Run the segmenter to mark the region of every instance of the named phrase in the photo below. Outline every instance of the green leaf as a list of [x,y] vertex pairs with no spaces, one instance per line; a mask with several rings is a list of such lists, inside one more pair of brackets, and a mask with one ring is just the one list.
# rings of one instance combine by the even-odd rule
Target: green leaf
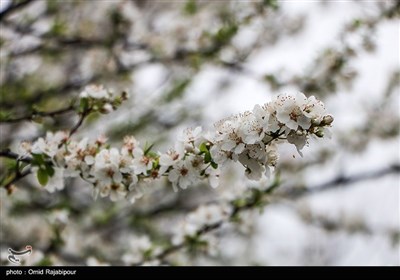
[[59,37],[63,35],[64,35],[67,30],[67,24],[66,26],[65,22],[61,21],[58,19],[56,19],[53,24],[49,32],[49,35],[56,36],[54,37]]
[[5,158],[3,158],[3,163],[7,169],[14,170],[17,168],[17,161],[13,159]]
[[218,164],[213,161],[211,163],[212,168],[217,169],[218,168]]
[[82,113],[88,110],[89,106],[89,103],[88,98],[82,98],[80,99],[79,112],[81,112]]
[[205,154],[204,159],[205,159],[205,163],[210,163],[212,160],[211,155],[209,151],[208,150]]
[[275,176],[274,179],[270,185],[264,192],[268,194],[272,193],[273,191],[281,185],[280,172],[278,171]]
[[48,14],[52,14],[56,13],[59,9],[59,1],[57,0],[47,0],[47,12]]
[[200,155],[204,154],[204,159],[205,163],[212,163],[213,161],[209,150],[209,146],[207,142],[204,142],[200,144],[199,148],[200,152]]
[[237,199],[232,202],[233,206],[237,208],[241,208],[245,206],[247,202],[246,199],[242,198],[238,198],[240,199]]
[[158,158],[154,160],[152,165],[153,169],[156,169],[159,165],[159,158]]
[[0,111],[0,120],[3,121],[10,119],[11,115],[10,112],[8,112],[2,109],[2,111]]
[[146,155],[152,158],[157,158],[158,156],[158,154],[157,153],[153,151],[149,151]]
[[186,14],[192,15],[196,13],[197,11],[197,5],[195,0],[188,0],[185,5],[184,9],[185,13],[188,13]]
[[143,255],[144,259],[151,259],[153,252],[153,248],[151,248],[147,249],[147,250],[143,252]]
[[49,164],[46,164],[46,173],[50,176],[48,177],[52,177],[54,175],[55,171],[53,167]]
[[276,0],[264,0],[263,2],[266,7],[269,7],[275,10],[277,10],[279,8],[278,1]]
[[49,180],[46,170],[42,169],[39,169],[37,173],[37,178],[39,182],[42,186],[45,186],[48,182],[48,178]]
[[207,145],[204,141],[203,143],[200,144],[199,149],[201,153],[199,154],[208,153],[209,151]]
[[165,93],[165,95],[164,100],[167,102],[174,101],[172,100],[179,99],[184,94],[185,90],[189,85],[191,81],[190,79],[186,79],[184,80],[175,82],[175,84],[171,90]]
[[32,165],[39,166],[45,164],[45,162],[43,154],[36,154],[32,153],[33,161],[32,160]]
[[353,28],[359,28],[363,23],[364,22],[360,19],[354,19],[352,24],[353,26]]
[[155,144],[151,144],[148,148],[147,146],[147,142],[146,144],[144,154],[145,155],[147,155],[151,150],[154,145]]
[[238,30],[238,26],[234,24],[229,25],[225,26],[224,26],[220,28],[216,34],[214,35],[214,39],[216,42],[217,43],[221,45],[224,45],[229,42],[232,37],[236,34]]

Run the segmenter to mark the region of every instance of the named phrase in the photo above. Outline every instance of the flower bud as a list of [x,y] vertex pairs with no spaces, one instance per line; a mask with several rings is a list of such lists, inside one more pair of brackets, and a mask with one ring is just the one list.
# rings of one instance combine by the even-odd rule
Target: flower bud
[[125,91],[123,91],[121,95],[121,99],[124,101],[128,99],[128,93]]
[[101,113],[106,114],[107,114],[113,111],[113,106],[111,104],[107,103],[105,104],[104,105],[100,111]]
[[321,120],[319,119],[312,119],[311,122],[311,124],[315,126],[319,126],[321,124]]
[[304,131],[300,130],[297,130],[296,133],[296,135],[300,136],[304,135]]
[[323,130],[318,130],[315,134],[316,136],[321,138],[325,135],[324,134]]
[[331,115],[328,115],[324,116],[321,124],[324,125],[330,125],[334,120],[334,119]]

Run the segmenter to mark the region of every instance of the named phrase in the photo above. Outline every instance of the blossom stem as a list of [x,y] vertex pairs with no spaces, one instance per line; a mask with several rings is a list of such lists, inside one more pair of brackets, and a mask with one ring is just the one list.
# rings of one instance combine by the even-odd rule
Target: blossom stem
[[77,123],[76,124],[71,130],[69,134],[69,137],[71,137],[79,128],[83,123],[84,119],[88,116],[90,111],[84,111],[80,116],[80,117]]

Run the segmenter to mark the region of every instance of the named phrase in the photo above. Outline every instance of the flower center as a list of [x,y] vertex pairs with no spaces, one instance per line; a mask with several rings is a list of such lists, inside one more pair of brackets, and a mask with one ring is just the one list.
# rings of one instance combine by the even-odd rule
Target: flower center
[[150,159],[148,157],[144,156],[143,156],[141,160],[142,163],[146,165],[150,162]]
[[178,159],[179,157],[180,156],[176,153],[172,155],[172,160],[174,160],[174,161]]
[[188,169],[184,168],[183,167],[180,171],[180,173],[182,176],[186,176],[188,173]]
[[114,173],[115,173],[112,169],[108,169],[106,173],[109,177],[113,177]]

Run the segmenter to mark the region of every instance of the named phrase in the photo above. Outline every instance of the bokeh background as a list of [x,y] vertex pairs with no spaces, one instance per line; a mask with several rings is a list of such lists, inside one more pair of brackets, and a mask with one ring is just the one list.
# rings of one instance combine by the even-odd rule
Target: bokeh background
[[[325,102],[327,110],[335,117],[330,140],[312,141],[301,159],[291,145],[283,146],[278,169],[282,183],[263,208],[241,213],[241,219],[209,234],[209,246],[204,250],[181,250],[168,257],[165,264],[177,265],[400,265],[400,139],[399,84],[400,80],[399,33],[400,1],[241,1],[49,0],[0,1],[0,72],[1,92],[0,115],[1,149],[15,149],[22,140],[34,140],[50,131],[69,129],[76,121],[76,115],[68,113],[53,118],[36,116],[35,112],[63,108],[76,98],[84,86],[94,83],[129,92],[131,97],[120,109],[105,116],[93,116],[85,122],[76,137],[105,135],[118,146],[124,135],[132,134],[143,143],[150,141],[161,152],[173,145],[177,134],[185,128],[200,125],[207,129],[220,119],[252,108],[256,104],[264,104],[280,93],[304,92],[307,96],[314,95]],[[130,264],[138,261],[137,247],[148,239],[157,244],[165,243],[184,216],[199,205],[215,201],[258,183],[245,180],[241,166],[232,165],[224,171],[219,188],[214,190],[203,184],[175,194],[165,180],[153,185],[144,197],[132,205],[127,202],[112,202],[107,199],[93,200],[89,189],[78,180],[68,180],[63,191],[51,194],[40,188],[33,177],[17,182],[11,195],[1,188],[0,248],[2,265],[7,265],[7,248],[19,249],[30,243],[34,252],[23,264],[70,265]],[[7,172],[7,160],[0,159],[2,181]],[[13,119],[33,115],[29,120],[13,121]]]

